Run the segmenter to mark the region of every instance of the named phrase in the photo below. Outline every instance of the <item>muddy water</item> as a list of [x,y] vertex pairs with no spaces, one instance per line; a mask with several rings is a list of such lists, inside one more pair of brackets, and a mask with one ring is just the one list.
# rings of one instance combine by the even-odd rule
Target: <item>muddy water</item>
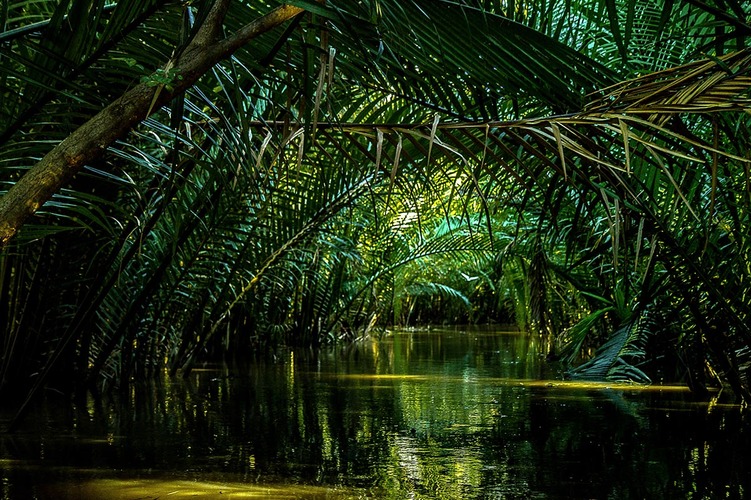
[[68,401],[51,392],[18,433],[0,436],[0,499],[310,498],[742,498],[751,494],[751,431],[748,417],[736,406],[694,401],[681,385],[632,386],[567,382],[543,360],[535,340],[514,331],[445,329],[420,332],[396,332],[375,340],[318,352],[279,352],[275,359],[235,369],[204,367],[185,379],[168,379],[104,400]]

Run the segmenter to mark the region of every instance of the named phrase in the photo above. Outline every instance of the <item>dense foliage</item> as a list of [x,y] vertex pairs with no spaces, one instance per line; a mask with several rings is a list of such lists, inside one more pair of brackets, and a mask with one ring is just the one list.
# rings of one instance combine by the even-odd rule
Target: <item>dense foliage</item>
[[[26,394],[47,383],[61,389],[78,380],[105,387],[164,369],[189,371],[200,359],[247,358],[278,343],[310,346],[360,337],[392,324],[512,320],[545,336],[553,359],[561,359],[572,377],[647,380],[652,376],[684,377],[700,395],[712,379],[749,398],[751,276],[749,126],[750,51],[745,50],[747,4],[734,1],[451,1],[291,1],[307,11],[252,39],[151,115],[99,155],[37,211],[0,255],[0,394]],[[5,190],[98,111],[139,83],[171,96],[183,77],[172,65],[215,2],[67,0],[5,3],[0,15],[0,177]],[[272,11],[275,5],[233,1],[223,20],[228,34]]]

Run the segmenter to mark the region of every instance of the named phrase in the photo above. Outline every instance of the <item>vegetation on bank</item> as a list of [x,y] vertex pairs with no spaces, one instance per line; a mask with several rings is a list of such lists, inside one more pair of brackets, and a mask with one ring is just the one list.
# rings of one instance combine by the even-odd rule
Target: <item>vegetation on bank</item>
[[571,377],[646,380],[654,373],[685,379],[700,396],[715,382],[749,401],[751,291],[749,94],[751,54],[744,45],[751,28],[743,2],[635,1],[295,1],[285,5],[235,1],[19,1],[0,10],[0,169],[4,195],[0,202],[0,322],[0,396],[32,395],[41,387],[111,387],[167,369],[187,372],[201,359],[245,359],[276,344],[309,346],[354,339],[393,324],[513,321],[545,337]]

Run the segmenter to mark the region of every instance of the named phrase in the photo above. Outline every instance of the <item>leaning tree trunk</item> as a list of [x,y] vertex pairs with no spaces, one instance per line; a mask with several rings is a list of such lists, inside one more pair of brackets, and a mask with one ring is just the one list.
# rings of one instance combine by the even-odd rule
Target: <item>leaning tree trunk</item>
[[204,74],[220,61],[230,56],[249,41],[301,13],[303,9],[287,5],[279,6],[264,16],[238,30],[233,36],[221,39],[222,25],[230,0],[217,0],[211,9],[203,24],[181,55],[167,63],[161,72],[172,80],[166,85],[147,81],[136,86],[113,102],[81,126],[54,148],[15,183],[0,201],[0,248],[4,247],[18,232],[28,218],[32,215],[64,185],[88,163],[102,155],[110,145],[155,111],[191,86]]

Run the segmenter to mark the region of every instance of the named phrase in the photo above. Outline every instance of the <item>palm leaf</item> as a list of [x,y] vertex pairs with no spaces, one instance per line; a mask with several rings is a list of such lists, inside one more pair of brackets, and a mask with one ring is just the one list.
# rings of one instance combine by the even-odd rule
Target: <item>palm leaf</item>
[[593,358],[585,363],[569,371],[567,375],[573,379],[586,380],[625,380],[646,383],[650,382],[650,378],[632,363],[645,357],[644,347],[653,327],[650,323],[649,314],[642,314],[635,320],[623,326],[614,332],[604,344],[598,348]]

